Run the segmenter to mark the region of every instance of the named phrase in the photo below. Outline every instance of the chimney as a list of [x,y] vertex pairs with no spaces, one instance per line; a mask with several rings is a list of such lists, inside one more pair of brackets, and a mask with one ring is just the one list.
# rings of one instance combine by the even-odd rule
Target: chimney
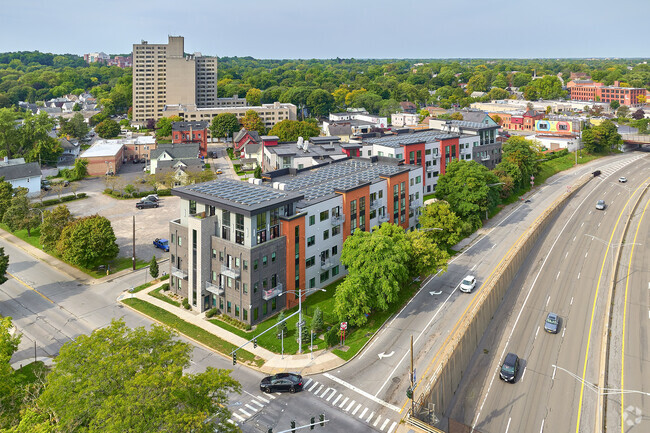
[[613,87],[620,87],[620,81],[616,80],[613,85],[615,86]]

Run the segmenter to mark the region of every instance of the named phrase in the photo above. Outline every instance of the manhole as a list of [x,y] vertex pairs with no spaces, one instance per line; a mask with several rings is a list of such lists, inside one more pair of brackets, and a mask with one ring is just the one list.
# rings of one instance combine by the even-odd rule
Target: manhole
[[393,383],[398,383],[402,380],[398,377],[393,377],[392,380]]

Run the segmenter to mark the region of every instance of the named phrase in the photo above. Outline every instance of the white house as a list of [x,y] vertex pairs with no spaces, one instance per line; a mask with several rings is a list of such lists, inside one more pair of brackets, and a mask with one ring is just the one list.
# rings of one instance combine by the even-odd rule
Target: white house
[[42,175],[40,167],[37,162],[26,163],[24,158],[8,159],[6,156],[0,163],[0,178],[4,177],[4,181],[9,182],[13,188],[23,187],[29,190],[28,195],[33,196],[41,192],[41,181]]

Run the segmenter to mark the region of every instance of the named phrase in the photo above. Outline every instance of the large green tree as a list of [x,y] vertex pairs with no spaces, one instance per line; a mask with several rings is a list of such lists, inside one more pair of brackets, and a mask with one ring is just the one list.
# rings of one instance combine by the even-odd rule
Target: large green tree
[[115,121],[111,119],[106,119],[98,124],[95,128],[95,130],[100,137],[106,139],[110,139],[118,137],[120,133],[121,129],[120,125]]
[[43,221],[40,232],[40,243],[46,248],[50,250],[54,249],[65,227],[74,220],[72,215],[66,205],[59,205],[51,210],[45,210],[43,213]]
[[2,222],[8,226],[10,230],[14,231],[24,229],[26,229],[28,236],[31,236],[31,229],[38,227],[41,221],[40,215],[34,211],[30,202],[27,196],[28,191],[24,188],[18,188],[11,200],[10,205],[3,214]]
[[433,203],[421,208],[421,214],[419,220],[422,230],[438,245],[443,248],[450,248],[458,243],[467,234],[471,231],[471,226],[454,213],[447,201],[438,200]]
[[327,91],[323,89],[315,89],[308,97],[306,102],[307,106],[310,111],[311,115],[316,116],[326,116],[333,110],[335,102],[332,94]]
[[60,135],[68,135],[75,138],[80,139],[86,136],[89,132],[89,128],[82,114],[77,112],[68,120],[64,118],[59,118],[60,126]]
[[18,118],[18,114],[12,108],[0,108],[0,145],[5,156],[12,158],[16,149],[16,145],[18,140],[18,127],[15,122]]
[[410,246],[412,260],[409,260],[410,276],[425,276],[440,270],[444,272],[447,268],[447,262],[449,258],[447,251],[439,247],[439,246],[426,231],[416,230],[405,233]]
[[4,253],[4,248],[0,246],[0,284],[2,284],[7,281],[6,274],[8,268],[9,260],[9,256]]
[[11,204],[11,200],[13,196],[13,188],[12,184],[4,180],[4,177],[0,177],[0,222],[3,217],[5,212]]
[[279,122],[269,131],[269,135],[274,135],[278,136],[280,141],[296,141],[300,136],[307,140],[311,137],[320,136],[320,130],[315,121],[309,119],[305,121],[295,121],[286,119]]
[[[0,429],[8,428],[18,423],[19,417],[19,413],[24,396],[24,389],[21,378],[14,370],[10,364],[10,360],[18,348],[21,338],[20,334],[11,332],[13,327],[12,321],[10,317],[0,317]],[[0,285],[3,281],[4,273],[2,269],[2,258],[7,256],[3,256],[3,248],[0,246]]]
[[263,122],[256,111],[252,110],[247,110],[244,116],[241,121],[241,125],[248,131],[257,131],[260,135],[264,135],[266,129]]
[[541,157],[540,145],[537,141],[529,140],[521,136],[511,136],[504,144],[502,148],[502,161],[498,167],[509,174],[517,186],[524,186],[531,180],[531,176],[535,176],[539,169],[539,161]]
[[57,251],[63,259],[73,264],[90,269],[113,259],[117,256],[119,249],[116,243],[116,238],[113,229],[109,220],[102,216],[97,215],[93,215],[76,220],[65,227],[56,246]]
[[262,91],[256,88],[252,88],[247,91],[246,96],[246,100],[249,106],[259,106],[260,104],[261,99],[262,95]]
[[47,377],[43,391],[21,422],[22,431],[43,431],[81,433],[153,432],[157,431],[180,432],[213,432],[216,424],[223,432],[237,432],[239,427],[228,422],[231,414],[227,408],[228,393],[240,392],[240,384],[230,377],[230,371],[208,367],[205,372],[194,374],[183,373],[190,365],[192,345],[178,340],[176,332],[154,324],[149,331],[144,328],[129,329],[122,321],[114,321],[108,326],[95,331],[90,335],[82,335],[63,345],[57,358],[55,366]]
[[441,175],[438,181],[435,194],[437,198],[448,202],[454,212],[466,221],[470,222],[473,228],[481,227],[481,215],[499,203],[499,185],[487,186],[499,183],[499,178],[484,166],[474,161],[469,161],[452,161],[447,165],[445,174]]
[[231,137],[242,128],[235,114],[231,113],[220,113],[212,119],[210,126],[211,133],[213,137]]

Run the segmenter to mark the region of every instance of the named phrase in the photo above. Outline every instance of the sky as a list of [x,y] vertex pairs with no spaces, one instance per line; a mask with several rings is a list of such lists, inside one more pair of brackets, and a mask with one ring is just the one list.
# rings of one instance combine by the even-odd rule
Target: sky
[[82,54],[102,51],[108,54],[131,53],[133,44],[145,40],[151,43],[166,43],[168,35],[185,36],[185,52],[200,52],[204,55],[233,56],[277,59],[310,58],[399,58],[422,59],[447,58],[541,58],[650,57],[646,19],[650,14],[650,0],[594,0],[587,2],[560,0],[531,1],[527,0],[273,0],[56,0],[2,0],[0,18],[0,52],[29,51]]

